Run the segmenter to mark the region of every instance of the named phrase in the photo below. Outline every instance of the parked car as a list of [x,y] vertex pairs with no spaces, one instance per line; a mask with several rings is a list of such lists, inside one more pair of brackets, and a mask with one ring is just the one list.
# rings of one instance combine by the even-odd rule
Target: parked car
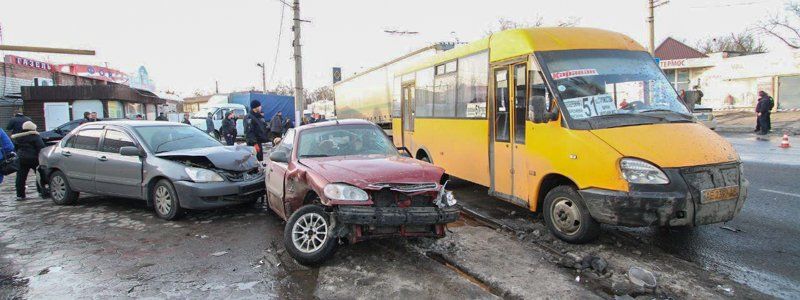
[[[59,126],[52,130],[41,132],[40,135],[46,144],[49,145],[55,144],[74,129],[78,127],[83,121],[83,119],[77,119],[72,121],[65,123]],[[116,119],[106,119],[104,121],[118,120]]]
[[263,196],[265,189],[263,169],[257,161],[249,148],[240,146],[225,146],[197,128],[184,124],[153,121],[103,121],[83,124],[67,135],[60,143],[42,150],[39,157],[40,163],[39,171],[40,184],[49,190],[53,202],[59,205],[74,204],[82,192],[94,194],[146,200],[149,207],[153,206],[157,216],[167,220],[178,218],[184,209],[207,209],[255,201]]
[[214,137],[219,140],[221,138],[219,130],[222,125],[222,121],[227,113],[234,110],[234,114],[237,118],[236,125],[239,138],[244,136],[244,130],[243,123],[247,113],[245,106],[238,104],[233,104],[223,103],[221,104],[211,104],[201,109],[190,117],[190,124],[206,132],[207,128],[206,120],[208,117],[208,113],[212,113],[212,120],[214,125],[213,134]]
[[715,130],[717,124],[712,112],[712,108],[696,105],[692,111],[695,118],[701,123],[705,125],[712,130]]
[[284,231],[284,243],[288,253],[300,263],[313,265],[322,262],[332,254],[341,238],[353,243],[372,238],[425,236],[439,238],[445,236],[445,224],[458,220],[459,214],[453,195],[445,190],[446,176],[442,168],[411,158],[405,149],[398,149],[377,125],[363,120],[343,120],[311,124],[288,130],[285,136],[270,152],[267,167],[267,196],[269,208],[288,222]]

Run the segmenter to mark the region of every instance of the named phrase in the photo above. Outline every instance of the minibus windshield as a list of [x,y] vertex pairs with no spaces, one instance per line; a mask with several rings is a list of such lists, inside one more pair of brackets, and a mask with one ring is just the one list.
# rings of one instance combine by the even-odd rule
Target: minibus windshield
[[[691,120],[690,113],[651,56],[647,52],[616,50],[571,50],[561,51],[539,52],[538,56],[560,100],[565,115],[571,120],[579,122],[588,122],[592,128],[668,122],[685,122]],[[625,120],[619,124],[608,120]]]

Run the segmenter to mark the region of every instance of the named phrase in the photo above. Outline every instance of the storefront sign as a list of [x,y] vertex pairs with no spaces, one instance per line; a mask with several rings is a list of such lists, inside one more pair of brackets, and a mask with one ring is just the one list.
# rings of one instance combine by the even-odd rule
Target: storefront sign
[[90,65],[72,64],[67,65],[62,65],[60,72],[67,73],[83,77],[91,78],[123,84],[129,84],[129,77],[126,73],[116,70],[104,67]]
[[54,70],[54,66],[52,64],[44,62],[26,58],[13,55],[6,55],[4,59],[6,63],[23,66],[52,72]]

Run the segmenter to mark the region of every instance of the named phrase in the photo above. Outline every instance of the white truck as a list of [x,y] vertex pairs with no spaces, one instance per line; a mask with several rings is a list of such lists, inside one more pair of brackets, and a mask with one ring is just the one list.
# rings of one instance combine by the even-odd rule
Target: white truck
[[247,114],[247,110],[244,105],[229,103],[217,103],[215,104],[209,104],[203,107],[191,116],[190,121],[191,125],[204,131],[208,132],[206,120],[208,118],[208,114],[211,113],[214,126],[212,135],[219,140],[221,137],[219,129],[225,116],[229,111],[233,111],[237,119],[236,123],[237,133],[238,137],[244,137],[244,129],[243,122]]

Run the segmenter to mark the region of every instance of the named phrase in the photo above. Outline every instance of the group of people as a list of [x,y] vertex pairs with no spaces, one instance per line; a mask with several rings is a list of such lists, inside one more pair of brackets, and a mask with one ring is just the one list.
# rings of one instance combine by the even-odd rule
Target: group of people
[[[2,148],[2,158],[3,160],[15,154],[17,158],[17,174],[15,182],[16,200],[21,201],[26,199],[26,180],[31,170],[35,171],[38,166],[38,158],[39,152],[46,146],[43,140],[39,135],[37,129],[37,125],[28,117],[24,115],[22,111],[18,111],[5,127],[11,134],[10,138],[5,131],[0,130],[0,148]],[[0,184],[3,180],[3,176],[0,173]],[[84,114],[84,117],[91,117],[91,114]]]

